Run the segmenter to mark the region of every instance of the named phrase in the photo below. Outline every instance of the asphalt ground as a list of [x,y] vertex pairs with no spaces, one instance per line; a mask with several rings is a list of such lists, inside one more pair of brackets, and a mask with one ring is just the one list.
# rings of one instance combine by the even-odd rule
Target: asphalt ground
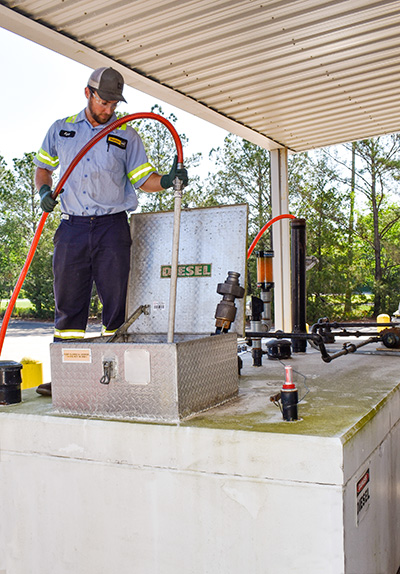
[[[24,358],[30,358],[42,362],[43,368],[43,382],[51,382],[50,357],[50,344],[53,340],[54,325],[50,322],[23,321],[19,320],[10,320],[5,337],[0,359],[3,360],[11,360],[19,362]],[[87,334],[93,336],[100,333],[101,329],[101,325],[96,323],[88,325]]]

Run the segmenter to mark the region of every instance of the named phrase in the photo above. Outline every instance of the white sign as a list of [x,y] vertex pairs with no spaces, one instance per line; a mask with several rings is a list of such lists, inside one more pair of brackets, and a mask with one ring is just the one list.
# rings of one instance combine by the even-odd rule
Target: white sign
[[62,363],[92,363],[91,349],[62,349]]

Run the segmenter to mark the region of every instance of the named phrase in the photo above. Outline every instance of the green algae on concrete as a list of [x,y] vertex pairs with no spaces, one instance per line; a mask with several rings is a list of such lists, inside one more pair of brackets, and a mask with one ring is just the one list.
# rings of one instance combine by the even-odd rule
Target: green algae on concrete
[[[318,351],[308,349],[307,352],[298,354],[283,362],[268,360],[265,356],[262,367],[253,367],[250,353],[245,354],[238,397],[221,405],[208,410],[180,423],[181,427],[191,427],[274,433],[328,437],[339,437],[345,443],[381,410],[388,401],[400,393],[400,357],[391,355],[377,355],[359,352],[339,358],[326,365],[322,360]],[[300,420],[295,422],[284,422],[279,408],[269,400],[281,389],[284,378],[284,365],[292,365],[294,372],[294,380],[298,388],[300,401],[298,408]],[[3,414],[24,415],[63,416],[53,412],[51,398],[39,396],[33,388],[22,391],[22,403],[0,407],[0,418]],[[121,421],[110,416],[108,420],[131,424],[166,424],[129,421]],[[93,419],[98,418],[94,416],[82,418]]]
[[[400,392],[400,383],[399,358],[391,355],[385,356],[357,353],[339,358],[327,364],[322,361],[319,352],[312,350],[291,357],[283,362],[264,360],[262,367],[256,368],[251,366],[251,358],[249,354],[244,357],[245,363],[240,382],[240,390],[238,398],[225,405],[211,409],[186,421],[184,425],[197,427],[330,437],[339,437],[344,442],[365,425],[386,404],[388,397]],[[280,390],[284,377],[284,366],[288,364],[292,365],[295,372],[294,379],[298,387],[300,400],[305,394],[304,377],[309,391],[303,400],[298,404],[299,421],[291,422],[284,421],[278,408],[270,401],[270,397]]]

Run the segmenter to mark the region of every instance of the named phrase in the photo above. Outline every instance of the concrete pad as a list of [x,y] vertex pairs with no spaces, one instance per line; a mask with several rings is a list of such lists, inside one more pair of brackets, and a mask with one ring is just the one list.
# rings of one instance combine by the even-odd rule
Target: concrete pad
[[[0,569],[10,574],[129,573],[196,574],[288,574],[379,574],[396,572],[400,564],[400,499],[397,492],[400,481],[400,377],[398,353],[372,354],[365,350],[325,364],[315,349],[281,362],[264,359],[263,367],[252,368],[250,353],[245,354],[238,398],[179,424],[150,424],[54,415],[51,399],[38,396],[33,389],[23,391],[23,403],[0,408]],[[299,392],[299,422],[283,422],[279,409],[269,400],[282,386],[285,364],[292,365]],[[37,335],[42,344],[49,332]]]

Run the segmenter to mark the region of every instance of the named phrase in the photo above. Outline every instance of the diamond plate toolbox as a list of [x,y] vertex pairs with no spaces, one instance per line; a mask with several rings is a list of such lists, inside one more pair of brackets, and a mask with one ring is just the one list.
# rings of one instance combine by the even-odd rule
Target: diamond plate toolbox
[[[176,423],[192,415],[222,403],[236,396],[238,391],[237,335],[229,333],[174,343],[107,343],[98,338],[85,340],[80,343],[54,343],[50,346],[52,378],[53,410],[57,414],[91,416],[101,418]],[[110,371],[108,379],[104,380],[106,364]]]
[[140,306],[146,306],[149,312],[140,314],[124,336],[122,342],[107,342],[106,338],[98,337],[71,342],[53,343],[50,349],[52,381],[53,411],[58,414],[88,416],[111,419],[176,423],[195,414],[224,402],[236,396],[238,392],[237,334],[244,333],[244,299],[236,299],[237,313],[229,333],[211,336],[215,329],[215,310],[222,297],[216,291],[218,283],[224,283],[229,270],[240,273],[241,285],[245,288],[247,239],[247,205],[182,210],[178,270],[176,317],[173,343],[167,343],[168,314],[173,218],[172,212],[134,214],[131,219],[132,246],[130,275],[127,298],[127,317]]

